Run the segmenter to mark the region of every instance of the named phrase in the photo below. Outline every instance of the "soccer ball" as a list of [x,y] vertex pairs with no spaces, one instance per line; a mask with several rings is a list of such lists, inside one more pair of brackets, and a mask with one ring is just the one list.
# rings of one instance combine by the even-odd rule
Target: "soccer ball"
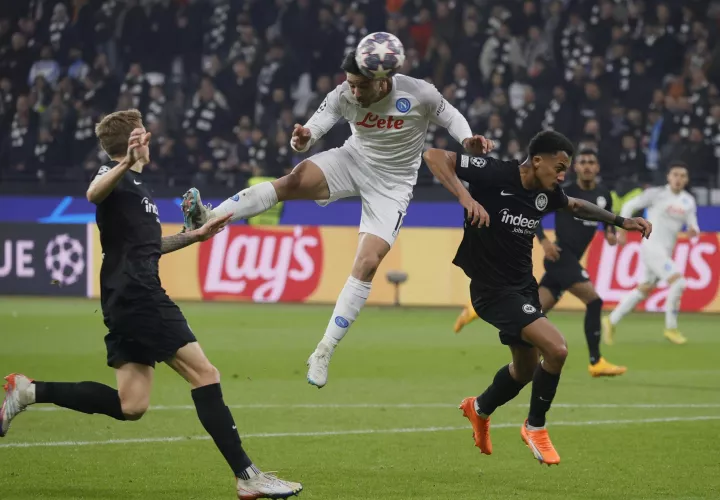
[[387,78],[393,75],[401,68],[404,63],[405,59],[404,47],[398,38],[390,33],[382,32],[377,32],[368,35],[360,41],[357,47],[355,56],[356,62],[362,74],[371,79]]

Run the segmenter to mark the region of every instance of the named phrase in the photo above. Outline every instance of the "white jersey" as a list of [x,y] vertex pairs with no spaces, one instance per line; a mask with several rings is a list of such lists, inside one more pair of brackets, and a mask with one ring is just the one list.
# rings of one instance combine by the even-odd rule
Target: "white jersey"
[[459,142],[472,137],[472,132],[466,120],[451,104],[447,102],[433,85],[424,81],[403,75],[397,75],[392,78],[393,83],[391,92],[381,100],[363,109],[354,97],[346,81],[329,93],[318,109],[305,126],[311,131],[311,138],[305,151],[326,133],[342,117],[348,121],[353,133],[344,145],[355,152],[372,171],[392,182],[415,185],[428,127],[431,122],[447,128],[451,135]]
[[639,196],[632,199],[623,205],[620,216],[631,217],[636,211],[647,208],[647,218],[652,224],[652,232],[650,238],[643,241],[642,245],[663,249],[668,255],[672,255],[676,242],[678,233],[686,226],[699,231],[697,219],[697,212],[695,199],[691,194],[684,190],[676,194],[667,186],[647,189]]

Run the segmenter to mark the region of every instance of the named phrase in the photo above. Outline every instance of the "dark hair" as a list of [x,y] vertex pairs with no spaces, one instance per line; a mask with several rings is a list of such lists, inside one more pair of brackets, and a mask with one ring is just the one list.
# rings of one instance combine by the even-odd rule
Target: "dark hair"
[[341,69],[347,73],[355,75],[364,76],[361,71],[355,59],[356,51],[352,50],[345,56],[341,65]]
[[574,147],[571,141],[561,133],[547,130],[549,131],[543,131],[534,136],[530,142],[528,150],[530,156],[533,156],[541,154],[555,154],[562,151],[571,157],[574,155]]
[[672,169],[677,168],[682,168],[686,170],[689,174],[689,166],[684,161],[678,160],[673,160],[675,161],[671,161],[668,165],[667,172],[669,173]]
[[586,155],[592,155],[597,157],[599,153],[595,150],[591,148],[582,148],[577,154],[577,156]]

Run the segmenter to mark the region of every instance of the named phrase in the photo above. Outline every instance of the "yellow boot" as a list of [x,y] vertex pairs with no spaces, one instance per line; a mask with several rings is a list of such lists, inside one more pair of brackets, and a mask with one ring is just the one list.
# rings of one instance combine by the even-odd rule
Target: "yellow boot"
[[471,302],[468,303],[458,317],[454,325],[454,332],[458,333],[467,325],[473,321],[478,318],[477,314]]
[[627,370],[627,368],[623,366],[618,366],[608,362],[605,358],[601,357],[597,363],[593,365],[589,365],[589,372],[592,377],[611,376],[616,376],[624,374]]
[[687,338],[681,333],[676,329],[666,329],[664,332],[664,337],[672,343],[677,345],[681,345],[687,343]]

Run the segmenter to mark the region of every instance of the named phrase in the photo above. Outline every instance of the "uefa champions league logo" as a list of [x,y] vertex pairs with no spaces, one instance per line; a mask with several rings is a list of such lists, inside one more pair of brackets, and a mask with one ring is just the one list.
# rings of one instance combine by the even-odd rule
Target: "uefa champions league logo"
[[60,234],[48,242],[45,252],[45,262],[46,268],[50,274],[53,281],[62,286],[67,286],[76,283],[83,272],[85,268],[84,253],[84,249],[81,243],[67,234]]

